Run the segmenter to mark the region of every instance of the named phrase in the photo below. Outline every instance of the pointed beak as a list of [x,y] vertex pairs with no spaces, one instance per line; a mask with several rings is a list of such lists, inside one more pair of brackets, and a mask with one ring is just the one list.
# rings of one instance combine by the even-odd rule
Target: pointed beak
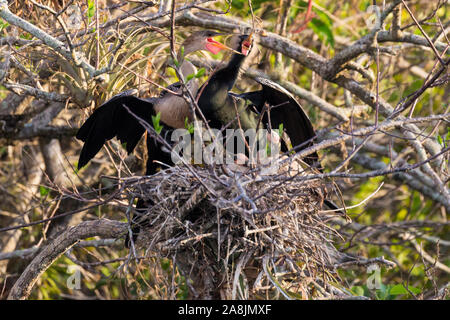
[[234,49],[220,42],[215,40],[212,37],[205,40],[207,41],[206,45],[206,48],[214,54],[220,53],[219,52],[220,50],[224,50],[235,51]]
[[[206,47],[208,50],[214,54],[216,54],[222,50],[228,50],[236,53],[240,53],[238,52],[232,48],[224,44],[213,39],[213,37],[209,37],[211,38],[207,38],[207,42]],[[227,35],[225,34],[218,34],[214,36],[214,37],[222,35]]]

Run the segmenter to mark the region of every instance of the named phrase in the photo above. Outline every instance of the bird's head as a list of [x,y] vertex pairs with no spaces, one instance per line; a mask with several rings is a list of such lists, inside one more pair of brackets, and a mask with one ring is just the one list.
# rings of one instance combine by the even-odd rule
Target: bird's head
[[210,30],[203,30],[195,32],[185,39],[182,45],[184,48],[184,55],[197,51],[204,50],[208,51],[214,54],[218,53],[222,50],[229,50],[233,51],[233,49],[222,43],[213,38],[226,34]]
[[237,34],[231,37],[229,46],[239,53],[245,56],[248,56],[253,46],[253,34],[252,33],[248,34]]

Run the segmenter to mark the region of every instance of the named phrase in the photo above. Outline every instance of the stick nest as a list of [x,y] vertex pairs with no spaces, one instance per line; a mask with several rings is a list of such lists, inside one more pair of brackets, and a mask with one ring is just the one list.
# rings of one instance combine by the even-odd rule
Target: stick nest
[[218,167],[175,166],[135,183],[128,189],[132,196],[148,200],[152,202],[143,218],[147,225],[140,234],[139,244],[143,237],[145,245],[152,252],[171,257],[178,268],[187,279],[191,298],[207,299],[211,298],[222,299],[273,299],[281,297],[306,299],[346,294],[337,287],[336,273],[333,267],[338,253],[332,242],[338,235],[337,231],[328,226],[326,222],[335,214],[321,212],[326,190],[323,181],[300,179],[304,175],[300,160],[290,156],[274,173],[263,173],[261,169],[246,170],[242,167],[216,166]]

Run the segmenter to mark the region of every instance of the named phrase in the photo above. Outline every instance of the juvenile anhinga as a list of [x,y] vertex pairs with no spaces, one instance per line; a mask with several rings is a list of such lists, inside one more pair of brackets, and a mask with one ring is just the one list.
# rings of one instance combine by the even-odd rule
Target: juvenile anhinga
[[[131,94],[131,91],[125,91],[114,96],[97,108],[81,127],[75,137],[84,142],[80,155],[78,165],[79,169],[86,165],[100,150],[107,140],[117,137],[121,143],[126,143],[126,149],[128,153],[132,152],[144,133],[145,129],[134,114],[148,123],[152,123],[151,116],[160,113],[160,121],[165,125],[163,131],[179,128],[184,128],[186,118],[192,118],[189,106],[183,97],[175,95],[165,91],[161,92],[160,97],[148,98],[139,98]],[[180,72],[186,80],[188,75],[197,73],[193,64],[183,58],[187,55],[200,50],[207,50],[216,55],[221,49],[232,50],[213,38],[222,34],[209,30],[202,30],[194,33],[185,39],[178,53],[177,59],[180,65]],[[148,157],[146,167],[146,175],[155,174],[161,163],[172,164],[170,153],[164,152],[161,144],[147,134],[147,141]],[[196,97],[199,86],[195,77],[186,83],[189,91]],[[140,198],[135,209],[145,209],[149,205]],[[182,84],[176,83],[168,87],[171,91],[180,92]],[[133,224],[133,238],[135,241],[139,230],[139,224]],[[128,234],[125,241],[128,248],[130,244]],[[131,114],[124,106],[128,108],[133,114]],[[139,218],[137,214],[133,221]]]

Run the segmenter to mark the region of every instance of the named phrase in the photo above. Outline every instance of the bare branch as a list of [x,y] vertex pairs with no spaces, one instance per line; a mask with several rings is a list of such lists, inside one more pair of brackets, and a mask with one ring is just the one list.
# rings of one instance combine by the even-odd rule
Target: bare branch
[[125,234],[127,230],[127,224],[116,221],[102,219],[94,221],[87,221],[69,229],[60,235],[40,251],[40,252],[27,267],[20,277],[15,283],[8,297],[9,300],[22,300],[28,297],[34,285],[38,279],[56,259],[81,240],[86,238],[98,236],[105,238],[117,238]]

